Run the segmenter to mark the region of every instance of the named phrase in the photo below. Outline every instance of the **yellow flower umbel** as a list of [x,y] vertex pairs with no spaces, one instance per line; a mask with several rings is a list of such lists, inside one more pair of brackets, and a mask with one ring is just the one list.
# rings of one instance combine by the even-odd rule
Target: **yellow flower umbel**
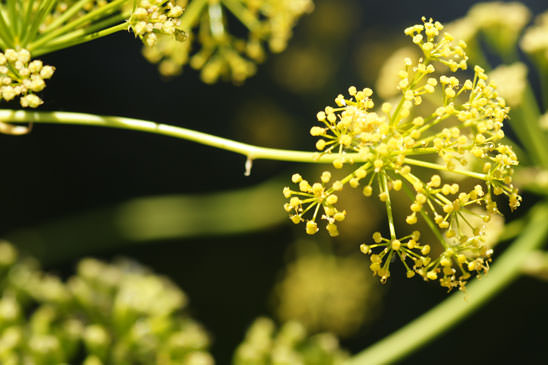
[[[500,214],[493,196],[502,194],[508,196],[511,209],[519,207],[521,198],[512,183],[513,170],[518,161],[511,147],[500,143],[504,136],[502,126],[509,109],[481,67],[475,66],[472,80],[459,80],[454,73],[467,68],[466,43],[454,41],[450,34],[442,32],[442,24],[423,18],[423,24],[408,27],[405,32],[424,54],[416,63],[406,58],[399,74],[400,99],[396,106],[385,102],[376,112],[371,89],[358,90],[354,87],[349,88],[350,97],[337,96],[334,107],[328,106],[316,116],[321,125],[312,127],[311,134],[320,138],[315,145],[321,153],[333,155],[333,166],[341,169],[345,163],[358,166],[342,179],[333,179],[328,171],[322,174],[320,182],[310,183],[297,174],[291,180],[298,185],[298,189],[284,188],[284,196],[290,200],[285,207],[294,223],[305,222],[307,234],[318,232],[318,221],[324,220],[330,235],[337,235],[336,223],[345,217],[346,212],[336,207],[338,191],[348,185],[361,188],[365,197],[376,196],[385,204],[388,221],[388,237],[376,232],[371,243],[361,244],[361,251],[371,257],[371,270],[385,282],[390,276],[390,264],[396,256],[405,266],[408,278],[418,274],[426,280],[437,280],[446,288],[463,287],[472,274],[487,271],[492,251],[485,244],[485,224],[493,214]],[[396,231],[392,209],[392,197],[400,190],[411,200],[406,221],[411,228],[403,235]],[[441,244],[441,255],[431,257],[431,245],[420,241],[420,231],[411,229],[421,219]],[[477,181],[471,188],[446,181],[440,175],[445,170]],[[426,116],[418,113],[424,97],[439,98],[441,104]],[[435,71],[448,70],[447,74],[435,76]],[[479,215],[482,223],[468,218]],[[486,212],[480,214],[473,208],[481,208]],[[476,171],[467,166],[478,166]]]
[[[173,76],[179,74],[186,63],[195,69],[201,70],[201,79],[207,83],[214,83],[220,78],[230,79],[238,84],[255,73],[256,65],[265,59],[264,42],[272,52],[280,52],[284,50],[288,40],[291,36],[293,27],[300,16],[312,10],[313,6],[312,0],[193,0],[188,5],[182,19],[184,31],[190,35],[189,42],[195,42],[199,50],[190,56],[192,51],[190,43],[182,44],[169,37],[162,36],[158,37],[158,47],[144,47],[143,52],[148,61],[159,63],[160,72],[165,76]],[[228,25],[231,16],[245,28],[244,37],[237,36],[230,32]],[[185,7],[187,0],[177,0],[177,4]],[[192,29],[196,29],[195,35]]]

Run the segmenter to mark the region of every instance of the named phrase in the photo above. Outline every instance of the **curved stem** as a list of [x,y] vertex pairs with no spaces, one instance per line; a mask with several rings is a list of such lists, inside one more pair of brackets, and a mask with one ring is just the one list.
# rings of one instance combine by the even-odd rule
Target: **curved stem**
[[456,293],[428,312],[387,337],[369,347],[348,360],[344,365],[362,365],[391,364],[423,346],[440,334],[447,330],[478,308],[498,292],[509,284],[520,275],[522,265],[532,251],[541,245],[548,233],[548,226],[545,222],[548,218],[548,203],[544,202],[536,206],[531,213],[531,220],[520,236],[504,254],[498,258],[487,276],[470,284],[466,292]]
[[[180,127],[143,120],[131,118],[111,116],[101,116],[81,113],[61,112],[45,112],[18,110],[0,110],[0,121],[6,123],[40,123],[63,124],[84,125],[116,128],[133,130],[174,137],[230,151],[244,155],[249,159],[266,159],[284,161],[316,163],[329,163],[341,157],[337,154],[323,155],[315,152],[311,152],[266,148],[243,143]],[[350,153],[345,156],[356,162],[364,161],[357,153]]]

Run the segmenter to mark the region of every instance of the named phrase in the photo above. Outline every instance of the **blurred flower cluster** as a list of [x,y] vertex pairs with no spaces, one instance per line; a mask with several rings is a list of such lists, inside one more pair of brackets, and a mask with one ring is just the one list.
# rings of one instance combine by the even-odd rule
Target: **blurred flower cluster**
[[283,321],[297,321],[303,324],[307,330],[315,332],[328,331],[343,337],[352,335],[366,322],[374,316],[380,297],[380,290],[361,260],[353,256],[343,256],[335,255],[320,249],[317,242],[304,241],[295,243],[297,251],[295,259],[289,262],[274,290],[274,309],[279,319]]
[[[297,185],[296,189],[284,188],[284,194],[288,201],[284,206],[295,224],[305,221],[307,233],[314,234],[319,230],[318,221],[323,220],[330,235],[338,235],[337,223],[345,219],[346,211],[337,207],[338,193],[347,185],[356,188],[362,185],[363,196],[369,197],[374,194],[385,204],[388,223],[388,237],[376,231],[372,242],[361,245],[362,252],[371,256],[371,270],[385,282],[390,275],[389,265],[397,256],[403,264],[409,277],[419,274],[424,280],[437,281],[447,289],[462,288],[473,274],[488,271],[492,251],[485,243],[486,228],[493,215],[500,214],[494,195],[507,195],[511,209],[518,208],[521,199],[511,179],[518,162],[512,147],[501,142],[505,135],[501,127],[509,112],[506,102],[499,94],[495,83],[489,81],[484,69],[475,65],[473,78],[460,81],[457,72],[468,68],[465,42],[455,40],[439,22],[423,18],[423,23],[408,28],[404,31],[420,49],[422,56],[416,60],[404,57],[398,74],[399,99],[395,103],[385,102],[376,110],[371,89],[348,88],[349,97],[337,96],[334,107],[328,106],[316,116],[321,125],[312,127],[310,135],[320,137],[315,146],[322,155],[334,155],[333,166],[339,170],[346,164],[359,164],[350,174],[338,179],[329,171],[322,172],[319,182],[310,183],[298,174],[293,175],[292,182]],[[403,228],[407,233],[399,234],[394,223],[392,200],[400,195],[407,196],[410,202],[406,223],[411,227],[422,220],[441,245],[441,253],[433,257],[431,244],[421,242],[421,231]],[[442,172],[448,172],[477,180],[470,188],[441,176]],[[420,107],[425,99],[437,99],[437,105],[426,113]],[[435,172],[424,177],[428,170]],[[480,221],[470,219],[477,216]]]
[[[159,37],[155,47],[145,47],[143,53],[148,60],[159,64],[160,73],[165,76],[172,76],[180,73],[184,64],[189,63],[192,68],[201,70],[201,79],[207,83],[214,83],[221,77],[239,83],[255,73],[257,63],[261,62],[265,59],[264,41],[272,52],[282,52],[292,34],[292,29],[299,17],[313,9],[313,0],[217,0],[213,1],[193,0],[187,5],[187,0],[177,0],[180,6],[187,6],[182,19],[184,30],[189,36],[189,42],[180,43],[169,37]],[[229,28],[244,29],[243,36],[229,30]],[[198,50],[191,55],[192,43],[198,44]]]
[[[313,0],[193,0],[189,3],[185,0],[121,0],[107,1],[41,0],[0,4],[0,49],[4,51],[0,60],[0,75],[2,79],[0,97],[8,101],[19,95],[23,107],[38,107],[43,101],[32,92],[41,91],[45,86],[44,79],[52,76],[53,68],[46,66],[49,76],[45,77],[44,73],[29,71],[28,66],[35,69],[38,61],[28,64],[31,58],[83,43],[127,29],[144,42],[144,56],[152,62],[158,63],[161,74],[171,76],[179,73],[188,61],[194,69],[201,69],[201,76],[204,82],[213,83],[221,77],[239,83],[255,73],[256,63],[262,62],[265,57],[264,42],[272,52],[280,52],[285,49],[293,27],[299,17],[313,9]],[[190,56],[192,43],[199,44],[199,50]],[[229,26],[238,29],[235,33],[228,32]]]
[[303,326],[297,322],[287,322],[277,329],[273,321],[267,318],[258,318],[249,328],[243,341],[236,350],[233,360],[233,365],[280,365],[284,364],[315,365],[333,365],[342,364],[348,355],[339,346],[337,338],[331,334],[323,333],[309,336]]
[[34,260],[18,259],[16,249],[3,241],[0,245],[0,362],[6,365],[80,363],[87,365],[116,364],[214,364],[213,360],[207,351],[209,344],[208,336],[202,327],[185,313],[187,299],[184,293],[167,279],[151,273],[143,267],[133,262],[123,261],[113,264],[107,264],[94,259],[83,259],[78,266],[77,273],[65,282],[55,276],[42,272]]

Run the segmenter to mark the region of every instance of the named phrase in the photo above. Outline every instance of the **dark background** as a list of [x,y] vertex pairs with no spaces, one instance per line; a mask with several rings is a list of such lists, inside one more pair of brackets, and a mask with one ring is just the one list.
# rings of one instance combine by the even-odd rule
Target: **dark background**
[[[267,100],[292,118],[288,136],[279,138],[277,147],[308,150],[314,146],[308,131],[316,113],[350,85],[361,86],[369,74],[373,81],[377,69],[368,69],[369,45],[379,44],[378,34],[398,34],[406,26],[417,23],[424,14],[445,22],[463,16],[473,1],[346,1],[353,9],[353,27],[343,40],[335,39],[322,50],[329,56],[330,77],[319,87],[306,93],[289,90],[279,81],[280,55],[270,55],[257,74],[240,86],[222,82],[212,86],[201,83],[197,72],[186,68],[182,76],[167,81],[140,55],[140,42],[125,32],[41,58],[58,69],[42,96],[46,102],[41,110],[61,110],[133,117],[173,124],[251,143],[261,143],[242,128],[238,120],[256,100]],[[134,197],[168,194],[209,193],[251,186],[282,174],[289,176],[298,166],[287,163],[256,161],[250,178],[243,176],[243,156],[179,140],[138,132],[75,126],[37,125],[29,136],[0,136],[3,170],[0,188],[1,215],[0,234],[9,235],[12,231],[123,202]],[[109,258],[122,255],[136,259],[173,279],[190,295],[192,314],[204,324],[214,337],[213,353],[220,365],[226,363],[247,327],[256,316],[269,313],[267,299],[278,272],[284,263],[284,252],[293,241],[305,234],[289,223],[248,234],[151,242],[133,246],[119,246],[114,241],[111,248],[99,251],[92,246],[80,248],[81,254]],[[546,363],[548,352],[546,348],[548,288],[544,282],[522,277],[468,319],[407,359],[402,363]],[[394,276],[387,287],[381,316],[352,339],[343,343],[352,353],[362,349],[395,330],[444,299],[447,294],[438,287]],[[307,47],[311,39],[306,17],[295,30],[294,47]],[[79,257],[44,265],[49,269],[63,275],[70,273]],[[523,1],[535,14],[548,9],[546,1]],[[261,129],[261,120],[257,119],[253,128]],[[317,0],[318,10],[325,1]]]

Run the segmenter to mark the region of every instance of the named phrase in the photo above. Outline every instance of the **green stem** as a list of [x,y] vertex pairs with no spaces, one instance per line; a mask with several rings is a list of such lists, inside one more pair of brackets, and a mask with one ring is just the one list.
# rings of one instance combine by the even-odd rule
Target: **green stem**
[[6,22],[5,18],[4,17],[4,12],[2,8],[0,8],[0,37],[2,37],[3,43],[5,43],[8,47],[13,48],[14,46],[14,36],[11,29]]
[[463,170],[457,169],[449,169],[445,166],[439,164],[418,160],[408,158],[404,158],[404,163],[412,165],[417,166],[444,171],[460,174],[474,178],[482,180],[486,180],[488,179],[487,175],[481,173],[477,173],[470,171]]
[[247,7],[243,6],[242,2],[238,0],[220,0],[232,13],[235,16],[250,30],[255,30],[261,25],[257,18]]
[[524,228],[526,224],[525,218],[520,218],[507,223],[505,223],[503,230],[497,237],[497,241],[500,242],[515,238],[519,235]]
[[[201,195],[164,195],[139,197],[98,209],[47,220],[35,226],[26,227],[7,233],[3,233],[3,237],[16,243],[20,251],[27,253],[40,260],[41,264],[50,265],[69,261],[77,257],[108,251],[118,246],[145,243],[162,240],[189,239],[246,233],[268,229],[287,222],[287,215],[280,207],[280,186],[286,182],[287,176],[272,178],[267,182],[237,190]],[[79,245],[73,245],[77,240]]]
[[98,19],[104,16],[111,14],[120,8],[127,0],[116,0],[95,10],[90,12],[83,16],[52,31],[42,34],[42,36],[35,41],[29,44],[27,48],[31,53],[55,38],[75,29],[80,26]]
[[39,2],[39,6],[37,10],[33,10],[31,15],[32,20],[28,26],[28,29],[25,35],[21,40],[21,44],[28,48],[26,43],[33,41],[36,37],[40,29],[40,25],[43,23],[47,16],[51,11],[53,7],[57,2],[57,0],[46,0]]
[[22,21],[22,30],[20,36],[21,43],[26,37],[26,35],[29,30],[32,26],[31,20],[32,18],[31,16],[33,13],[34,0],[29,0],[25,2],[25,6],[23,7],[24,15],[25,13],[24,18]]
[[[287,150],[259,147],[179,127],[137,119],[112,116],[101,116],[81,113],[59,112],[45,112],[18,110],[0,110],[0,121],[6,123],[41,123],[81,125],[107,127],[141,131],[183,139],[241,154],[246,156],[250,159],[266,159],[284,161],[316,163],[329,163],[341,157],[337,154],[321,155],[319,153]],[[356,162],[366,162],[356,153],[350,153],[345,156]]]
[[87,30],[92,30],[96,28],[104,28],[105,24],[116,22],[124,17],[113,16],[115,17],[110,18],[99,24],[93,26],[89,29],[80,29],[63,37],[59,38],[59,42],[53,43],[49,46],[41,48],[33,53],[35,57],[73,46],[91,41],[120,31],[127,30],[128,26],[126,22],[105,29],[87,34],[85,34]]
[[17,14],[16,6],[17,8],[16,0],[7,0],[8,15],[8,19],[9,24],[8,24],[14,33],[15,44],[16,43],[18,42],[19,34],[19,17]]
[[548,203],[544,202],[536,206],[531,213],[531,220],[520,236],[504,254],[498,258],[487,276],[470,284],[465,292],[456,293],[434,308],[417,319],[380,341],[361,352],[348,360],[344,365],[362,365],[391,364],[416,350],[456,324],[509,284],[520,275],[523,263],[528,257],[531,251],[540,246],[548,233],[548,226],[545,222],[548,218]]
[[525,90],[521,105],[513,111],[512,116],[509,120],[510,125],[524,147],[528,152],[534,162],[548,169],[548,146],[545,140],[545,136],[539,124],[540,111],[533,93],[529,85],[528,85]]
[[221,6],[218,1],[210,1],[208,9],[209,23],[209,27],[212,35],[215,40],[220,41],[226,39],[226,34],[224,25],[223,21],[224,21],[223,11]]
[[545,111],[548,111],[548,72],[547,72],[541,68],[539,68],[539,70],[541,85],[542,106],[543,106]]
[[184,31],[188,32],[194,25],[196,21],[201,14],[203,9],[207,4],[208,0],[192,0],[185,10],[181,18],[181,27]]
[[62,15],[57,18],[45,28],[43,32],[46,33],[60,26],[73,16],[88,3],[93,0],[80,0],[73,4],[69,9],[64,11]]
[[391,240],[395,240],[397,238],[395,230],[394,220],[392,212],[392,208],[390,196],[388,186],[387,178],[385,173],[381,173],[382,177],[379,177],[379,185],[381,188],[380,190],[386,194],[386,200],[385,202],[388,220],[389,225],[389,229],[391,237]]

